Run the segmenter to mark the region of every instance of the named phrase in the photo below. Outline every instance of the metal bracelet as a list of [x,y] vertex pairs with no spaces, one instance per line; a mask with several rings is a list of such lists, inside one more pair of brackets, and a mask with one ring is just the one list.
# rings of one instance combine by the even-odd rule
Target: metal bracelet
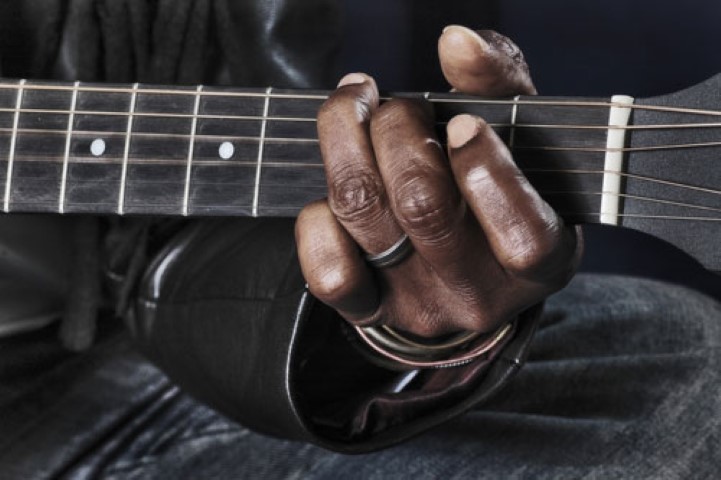
[[[449,350],[459,353],[448,356],[448,350],[444,350],[442,357],[439,351],[432,349],[424,349],[420,351],[407,345],[399,346],[397,338],[389,335],[382,330],[374,327],[354,327],[358,335],[370,349],[382,357],[404,368],[447,368],[466,364],[484,355],[509,337],[515,329],[515,322],[509,322],[493,332],[484,336],[483,341],[476,345],[471,345],[474,339],[478,339],[482,335],[477,335],[473,332],[465,332],[461,335],[467,335],[469,339],[464,345],[459,345]],[[423,347],[420,343],[416,345]]]

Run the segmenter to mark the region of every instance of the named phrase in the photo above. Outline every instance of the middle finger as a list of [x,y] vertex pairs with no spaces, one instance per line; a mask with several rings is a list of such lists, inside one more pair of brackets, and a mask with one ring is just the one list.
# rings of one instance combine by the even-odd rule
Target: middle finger
[[485,241],[482,231],[466,212],[466,206],[454,181],[445,153],[436,138],[433,113],[430,104],[408,99],[394,99],[383,104],[371,120],[371,136],[378,164],[394,215],[401,227],[411,239],[416,250],[443,278],[454,283],[463,282],[469,277],[468,266],[477,269],[479,262],[487,263],[491,258],[482,258],[487,250],[483,248]]

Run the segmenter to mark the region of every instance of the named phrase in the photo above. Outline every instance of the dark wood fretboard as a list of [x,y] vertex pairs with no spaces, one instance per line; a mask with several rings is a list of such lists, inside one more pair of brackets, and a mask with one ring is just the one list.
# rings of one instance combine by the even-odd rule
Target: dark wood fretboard
[[[230,90],[226,89],[140,86],[72,85],[27,83],[0,88],[0,183],[4,211],[117,214],[294,216],[304,204],[325,196],[326,186],[318,145],[315,118],[318,108],[327,96],[326,92],[274,90]],[[558,182],[559,173],[544,173],[533,169],[586,167],[600,169],[608,124],[608,99],[550,99],[520,98],[514,101],[484,101],[447,94],[426,96],[436,109],[441,135],[443,123],[459,112],[481,114],[515,150],[518,161],[549,195],[562,196],[558,186],[564,184],[569,192],[600,192],[600,175],[574,176]],[[599,200],[590,195],[574,202],[558,199],[569,213],[597,217]],[[541,128],[543,124],[565,123],[599,127],[595,130]],[[577,150],[557,150],[568,146]],[[515,114],[516,129],[511,126]]]

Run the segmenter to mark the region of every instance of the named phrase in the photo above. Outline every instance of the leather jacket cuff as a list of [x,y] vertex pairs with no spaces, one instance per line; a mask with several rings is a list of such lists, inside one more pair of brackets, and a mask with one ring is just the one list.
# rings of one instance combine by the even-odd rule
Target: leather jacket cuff
[[142,351],[190,394],[248,428],[277,437],[306,441],[343,453],[362,453],[391,446],[444,422],[484,402],[506,384],[523,363],[542,309],[539,305],[523,313],[515,323],[513,335],[474,362],[456,368],[395,371],[371,363],[355,348],[342,319],[332,310],[314,299],[307,291],[294,251],[292,221],[260,221],[248,222],[203,222],[175,237],[148,268],[127,322]]
[[303,361],[295,374],[292,385],[300,414],[317,442],[331,449],[351,453],[370,451],[393,445],[449,420],[484,402],[506,385],[525,361],[529,345],[542,311],[542,304],[537,305],[521,314],[513,324],[513,332],[485,355],[467,364],[449,368],[400,371],[396,368],[386,368],[368,360],[353,331],[345,327],[345,322],[331,310],[319,302],[307,301],[301,315],[308,315],[307,325],[315,331],[298,345],[303,351]]

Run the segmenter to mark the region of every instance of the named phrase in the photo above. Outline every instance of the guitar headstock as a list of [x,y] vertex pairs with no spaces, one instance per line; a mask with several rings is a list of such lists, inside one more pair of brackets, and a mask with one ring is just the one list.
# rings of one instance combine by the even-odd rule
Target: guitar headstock
[[627,146],[628,150],[624,179],[621,225],[651,233],[675,245],[690,254],[709,270],[721,271],[721,73],[700,84],[672,94],[637,100],[633,112]]

